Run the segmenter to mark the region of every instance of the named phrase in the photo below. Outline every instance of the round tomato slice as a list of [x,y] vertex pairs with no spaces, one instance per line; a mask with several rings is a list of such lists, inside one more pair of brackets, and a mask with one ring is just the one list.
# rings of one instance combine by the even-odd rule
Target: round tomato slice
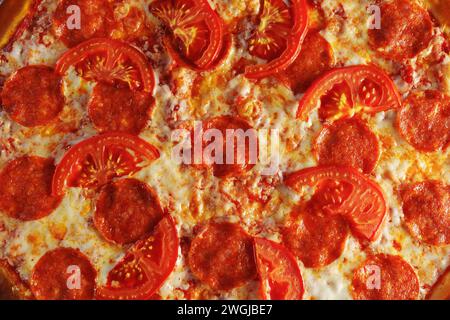
[[333,121],[342,118],[349,118],[360,112],[375,113],[391,109],[397,109],[401,106],[400,96],[392,80],[386,73],[376,66],[370,65],[361,65],[334,69],[326,73],[320,78],[316,80],[306,92],[299,104],[299,108],[297,114],[297,118],[306,119],[312,110],[319,106],[319,116],[322,121]]
[[101,81],[109,84],[113,84],[119,86],[127,86],[131,88],[152,93],[155,85],[155,80],[153,71],[145,55],[139,49],[121,41],[104,38],[96,38],[84,42],[64,53],[57,62],[56,66],[56,70],[59,74],[64,75],[72,65],[80,75],[89,80]]
[[305,0],[291,0],[289,4],[282,0],[260,0],[260,11],[257,19],[259,23],[248,41],[249,45],[249,52],[254,56],[268,61],[267,63],[248,66],[245,70],[245,76],[249,78],[262,78],[285,70],[296,59],[300,52],[302,43],[307,32],[308,20],[307,8]]
[[381,189],[377,184],[353,168],[336,166],[321,166],[308,168],[289,174],[285,179],[285,184],[298,192],[302,192],[302,187],[307,186],[317,188],[312,200],[314,205],[318,205],[326,212],[330,214],[339,214],[345,217],[350,224],[353,233],[362,240],[374,241],[378,236],[387,211],[385,198]]
[[170,35],[170,46],[177,51],[189,62],[200,68],[207,69],[216,59],[219,55],[221,51],[223,43],[223,24],[216,12],[212,10],[207,0],[158,0],[150,3],[150,12],[158,18],[168,30]]
[[156,227],[152,235],[147,238],[136,243],[128,252],[125,256],[108,274],[106,286],[97,288],[97,294],[99,299],[133,300],[150,299],[161,286],[174,269],[178,256],[179,240],[174,222],[170,216],[165,216]]
[[450,300],[450,267],[448,267],[446,271],[441,275],[428,294],[427,297],[428,300]]
[[68,151],[57,166],[53,179],[52,186],[52,193],[56,195],[63,195],[65,187],[73,187],[96,188],[104,185],[114,178],[128,175],[132,175],[151,162],[159,157],[159,152],[155,147],[143,140],[135,136],[128,134],[114,132],[116,133],[108,133],[92,137],[77,144]]
[[286,248],[279,244],[269,240],[261,238],[255,238],[255,252],[257,267],[261,282],[261,290],[263,299],[268,300],[301,300],[304,292],[303,282],[300,270],[294,257]]

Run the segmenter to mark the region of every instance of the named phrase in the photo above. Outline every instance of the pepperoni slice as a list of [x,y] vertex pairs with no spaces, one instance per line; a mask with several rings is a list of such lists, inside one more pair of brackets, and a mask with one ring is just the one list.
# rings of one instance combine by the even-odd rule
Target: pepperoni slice
[[352,284],[352,295],[355,300],[412,300],[417,299],[419,291],[419,282],[416,274],[413,268],[399,256],[383,254],[379,254],[370,257],[354,272]]
[[401,191],[401,196],[403,204],[403,210],[405,218],[405,223],[411,235],[417,239],[432,245],[445,245],[450,244],[450,186],[445,185],[439,181],[430,180],[405,186]]
[[95,126],[100,132],[111,131],[115,131],[126,132],[132,134],[139,134],[145,127],[149,119],[151,109],[155,101],[149,93],[141,91],[134,91],[128,88],[117,88],[113,86],[101,83],[97,83],[95,87],[91,98],[88,107],[89,116]]
[[16,72],[5,82],[1,96],[3,108],[13,120],[22,125],[28,127],[32,127],[47,124],[58,116],[64,105],[64,97],[62,91],[62,78],[56,74],[52,68],[41,65],[23,67]]
[[[107,37],[115,39],[133,40],[146,34],[147,29],[145,21],[144,11],[132,6],[122,0],[117,1],[105,0],[60,0],[53,16],[53,31],[57,38],[61,40],[67,47],[72,47],[88,39],[100,37]],[[79,28],[74,24],[78,21],[75,18],[77,13],[75,5],[79,8],[80,22]]]
[[328,42],[317,32],[311,32],[313,33],[308,33],[302,45],[300,53],[293,63],[280,75],[282,80],[286,82],[296,94],[303,92],[307,89],[318,76],[332,68],[334,61],[332,50]]
[[254,257],[253,240],[238,224],[228,223],[210,223],[192,242],[188,257],[189,266],[196,277],[213,288],[220,290],[228,290],[242,285],[246,282],[256,277],[256,267]]
[[324,165],[334,164],[337,165],[350,166],[358,169],[367,174],[372,172],[375,167],[380,155],[380,150],[378,140],[376,136],[360,119],[356,118],[344,119],[339,120],[329,125],[324,127],[320,133],[315,143],[315,150],[319,164]]
[[125,244],[134,242],[141,238],[155,227],[157,223],[161,220],[163,213],[157,197],[148,185],[135,179],[122,179],[107,184],[102,189],[96,203],[96,210],[94,216],[94,224],[101,234],[108,240],[120,244]]
[[297,209],[292,213],[291,218],[287,225],[283,230],[283,240],[285,244],[304,264],[308,268],[321,268],[331,263],[342,255],[349,232],[348,226],[344,218],[339,215],[328,215],[314,207],[311,201],[302,208]]
[[432,90],[428,90],[423,92],[417,92],[411,93],[405,101],[397,116],[397,127],[401,135],[415,148],[420,151],[428,152],[435,151],[447,146],[450,141],[450,98],[438,91]]
[[86,300],[93,299],[97,273],[87,257],[77,249],[67,248],[58,248],[44,254],[36,264],[33,269],[30,280],[31,289],[36,298],[40,300]]
[[[218,157],[216,154],[213,160],[213,169],[215,177],[223,177],[240,175],[252,169],[256,163],[257,151],[257,137],[252,127],[244,120],[237,117],[227,116],[222,116],[207,120],[207,121],[204,127],[205,132],[210,129],[218,130],[222,133],[223,141],[222,140],[223,153],[221,157],[222,161],[216,161]],[[228,161],[227,149],[234,150],[233,161]],[[228,137],[233,137],[229,134],[234,134],[234,138],[228,139],[227,135],[228,133]],[[211,142],[216,141],[213,139],[205,139]],[[230,147],[229,142],[234,145]],[[245,136],[240,135],[242,132]],[[208,146],[209,142],[205,145]]]
[[[112,8],[108,0],[63,0],[59,2],[53,16],[53,30],[55,34],[63,43],[69,47],[72,47],[79,43],[91,38],[107,36],[114,23],[114,16]],[[68,14],[75,5],[79,8],[80,18],[80,28],[68,28],[68,23],[73,23],[77,21],[69,21],[74,19],[73,14]]]
[[55,169],[53,159],[49,159],[33,156],[25,156],[9,161],[0,173],[0,210],[9,216],[13,218],[26,221],[39,219],[48,215],[60,204],[61,197],[51,195],[52,187],[52,179]]
[[381,55],[393,60],[400,61],[412,58],[427,47],[432,37],[432,22],[428,13],[413,1],[407,0],[397,0],[393,1],[384,1],[381,5],[381,28],[377,28],[368,30],[369,40],[369,45]]

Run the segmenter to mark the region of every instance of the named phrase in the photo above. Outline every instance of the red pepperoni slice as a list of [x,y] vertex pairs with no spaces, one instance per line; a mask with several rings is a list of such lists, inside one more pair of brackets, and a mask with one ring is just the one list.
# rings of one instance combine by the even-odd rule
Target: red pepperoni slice
[[381,28],[376,28],[368,30],[369,38],[369,43],[373,50],[375,50],[381,55],[397,61],[412,58],[427,47],[432,37],[432,22],[428,13],[413,1],[407,0],[397,0],[393,1],[386,1],[381,4]]
[[442,182],[430,180],[406,186],[401,190],[401,194],[403,205],[403,210],[405,218],[405,223],[411,235],[417,239],[432,245],[445,245],[450,244],[450,186],[446,186]]
[[413,146],[418,150],[426,152],[436,151],[448,145],[450,141],[450,98],[438,91],[428,90],[429,91],[411,93],[405,101],[397,116],[397,127],[401,135]]
[[189,266],[196,277],[213,288],[220,290],[228,290],[243,285],[248,281],[256,277],[256,267],[254,257],[253,240],[238,224],[228,223],[210,223],[192,242],[188,257],[189,257]]
[[296,94],[303,92],[307,89],[318,76],[332,68],[334,61],[332,50],[328,42],[317,32],[311,32],[313,33],[308,33],[304,41],[299,55],[293,63],[280,75],[281,79],[287,83]]
[[[204,127],[204,131],[211,129],[221,130],[223,140],[223,148],[222,163],[218,163],[217,161],[213,161],[213,169],[215,177],[223,177],[240,175],[250,170],[254,167],[256,160],[252,158],[252,151],[255,158],[257,157],[257,137],[252,127],[244,120],[237,117],[227,116],[222,116],[220,117],[212,118],[207,121]],[[227,149],[234,149],[234,157],[232,163],[227,163]],[[227,139],[227,132],[235,135],[236,139]],[[239,139],[240,135],[238,134],[242,131],[246,139]],[[230,148],[228,141],[233,144],[234,148]],[[240,156],[244,157],[241,162]],[[212,138],[209,142],[214,142]],[[206,146],[210,144],[207,142]]]
[[371,256],[354,272],[352,284],[352,295],[355,300],[410,300],[417,299],[419,291],[419,282],[416,274],[411,266],[399,256],[383,254]]
[[68,248],[58,248],[46,253],[36,264],[33,269],[30,280],[31,289],[36,298],[40,300],[86,300],[93,299],[97,273],[86,256],[76,249]]
[[101,191],[96,203],[96,210],[94,216],[94,224],[101,234],[108,240],[116,243],[123,244],[134,242],[140,239],[155,227],[157,223],[161,220],[163,213],[157,197],[147,184],[134,179],[123,179],[117,181],[111,182],[104,186]]
[[339,120],[323,128],[318,137],[315,143],[315,151],[319,164],[323,165],[336,164],[334,165],[350,166],[360,170],[364,173],[371,173],[375,167],[380,155],[380,150],[378,140],[375,134],[358,118],[352,118]]
[[141,91],[134,91],[128,88],[118,88],[106,84],[98,83],[95,87],[90,101],[88,107],[89,116],[95,126],[100,132],[111,131],[118,131],[133,134],[139,134],[147,124],[154,101],[152,97],[149,93]]
[[[53,16],[53,30],[56,36],[65,44],[69,47],[71,47],[81,42],[91,38],[107,36],[114,23],[114,14],[111,6],[108,0],[63,0],[59,2]],[[74,28],[68,28],[68,22],[75,22],[67,19],[73,19],[73,13],[69,14],[71,6],[77,6],[80,11],[80,29]]]
[[308,268],[318,268],[323,267],[331,263],[341,256],[347,239],[349,234],[349,230],[346,221],[339,215],[328,215],[314,207],[310,202],[305,207],[296,210],[292,213],[291,220],[283,230],[283,240],[285,244],[304,264]]
[[13,218],[26,221],[39,219],[48,215],[60,204],[61,197],[51,195],[52,187],[52,179],[55,169],[52,159],[47,159],[34,156],[25,156],[9,161],[0,173],[0,210],[9,216]]
[[5,82],[1,96],[3,108],[13,120],[22,125],[28,127],[32,127],[47,124],[58,116],[64,105],[64,97],[62,91],[62,82],[61,77],[54,73],[53,69],[47,66],[36,65],[24,67],[20,69],[16,72]]

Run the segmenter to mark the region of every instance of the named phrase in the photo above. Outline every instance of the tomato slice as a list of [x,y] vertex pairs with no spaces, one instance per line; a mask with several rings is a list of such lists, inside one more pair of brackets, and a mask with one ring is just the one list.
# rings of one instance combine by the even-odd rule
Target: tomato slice
[[166,36],[164,38],[164,44],[169,54],[176,64],[179,66],[191,69],[198,72],[208,70],[212,70],[220,66],[225,61],[229,54],[233,45],[233,37],[229,33],[224,36],[223,44],[221,51],[216,59],[206,68],[201,68],[190,62],[181,55],[177,50],[177,49],[173,47],[170,37]]
[[220,54],[223,43],[223,23],[217,14],[210,6],[207,0],[158,0],[150,4],[150,12],[156,16],[163,24],[169,32],[170,38],[170,46],[185,59],[197,67],[207,70]]
[[268,300],[301,300],[304,292],[303,282],[300,270],[294,257],[284,246],[269,240],[261,238],[255,238],[255,252],[258,271],[261,282],[261,291],[263,299]]
[[159,157],[159,152],[155,147],[143,140],[133,135],[122,133],[113,132],[92,137],[77,144],[68,151],[57,166],[53,179],[52,186],[52,193],[55,195],[63,195],[65,187],[97,188],[109,182],[112,178],[124,176],[128,175],[132,175],[151,162]]
[[285,184],[298,192],[302,192],[304,186],[314,187],[317,189],[312,199],[315,205],[319,205],[324,211],[330,214],[339,214],[345,217],[350,224],[353,233],[362,240],[375,241],[379,235],[387,210],[385,198],[381,188],[374,182],[353,168],[349,167],[335,166],[325,166],[311,167],[289,174],[285,179]]
[[155,85],[154,73],[145,55],[137,48],[119,40],[113,40],[105,38],[95,38],[84,42],[69,50],[60,57],[56,64],[56,70],[59,74],[64,75],[72,65],[80,75],[86,79],[104,82],[110,84],[121,86],[127,86],[133,89],[140,90],[152,93]]
[[308,18],[306,0],[293,0],[289,1],[289,5],[284,0],[260,0],[260,12],[258,16],[258,25],[248,41],[250,54],[256,57],[269,61],[264,64],[252,65],[245,68],[245,76],[248,78],[262,78],[283,71],[296,59],[300,52],[302,43],[306,35],[308,24]]
[[360,112],[374,113],[399,108],[401,104],[400,100],[400,96],[392,80],[384,71],[377,67],[372,65],[361,65],[334,69],[326,73],[312,84],[300,101],[297,114],[297,118],[306,119],[312,110],[316,108],[320,101],[319,116],[322,121],[333,121],[342,118],[349,118]]
[[137,242],[128,252],[125,256],[108,274],[106,286],[97,288],[97,292],[98,298],[102,299],[133,300],[150,299],[163,284],[174,269],[178,256],[179,240],[175,224],[171,216],[165,216],[159,223],[152,234],[147,239]]
[[446,271],[441,275],[428,294],[427,297],[428,300],[450,300],[450,267],[448,267]]

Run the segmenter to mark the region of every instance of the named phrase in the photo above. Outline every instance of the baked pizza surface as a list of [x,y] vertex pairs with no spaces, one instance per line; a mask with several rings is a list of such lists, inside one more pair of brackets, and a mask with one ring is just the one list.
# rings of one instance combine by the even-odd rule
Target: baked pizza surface
[[[0,72],[0,298],[81,299],[450,299],[450,75],[449,0],[378,0],[22,0],[2,0],[0,6],[1,35]],[[244,132],[244,137],[229,135]]]

